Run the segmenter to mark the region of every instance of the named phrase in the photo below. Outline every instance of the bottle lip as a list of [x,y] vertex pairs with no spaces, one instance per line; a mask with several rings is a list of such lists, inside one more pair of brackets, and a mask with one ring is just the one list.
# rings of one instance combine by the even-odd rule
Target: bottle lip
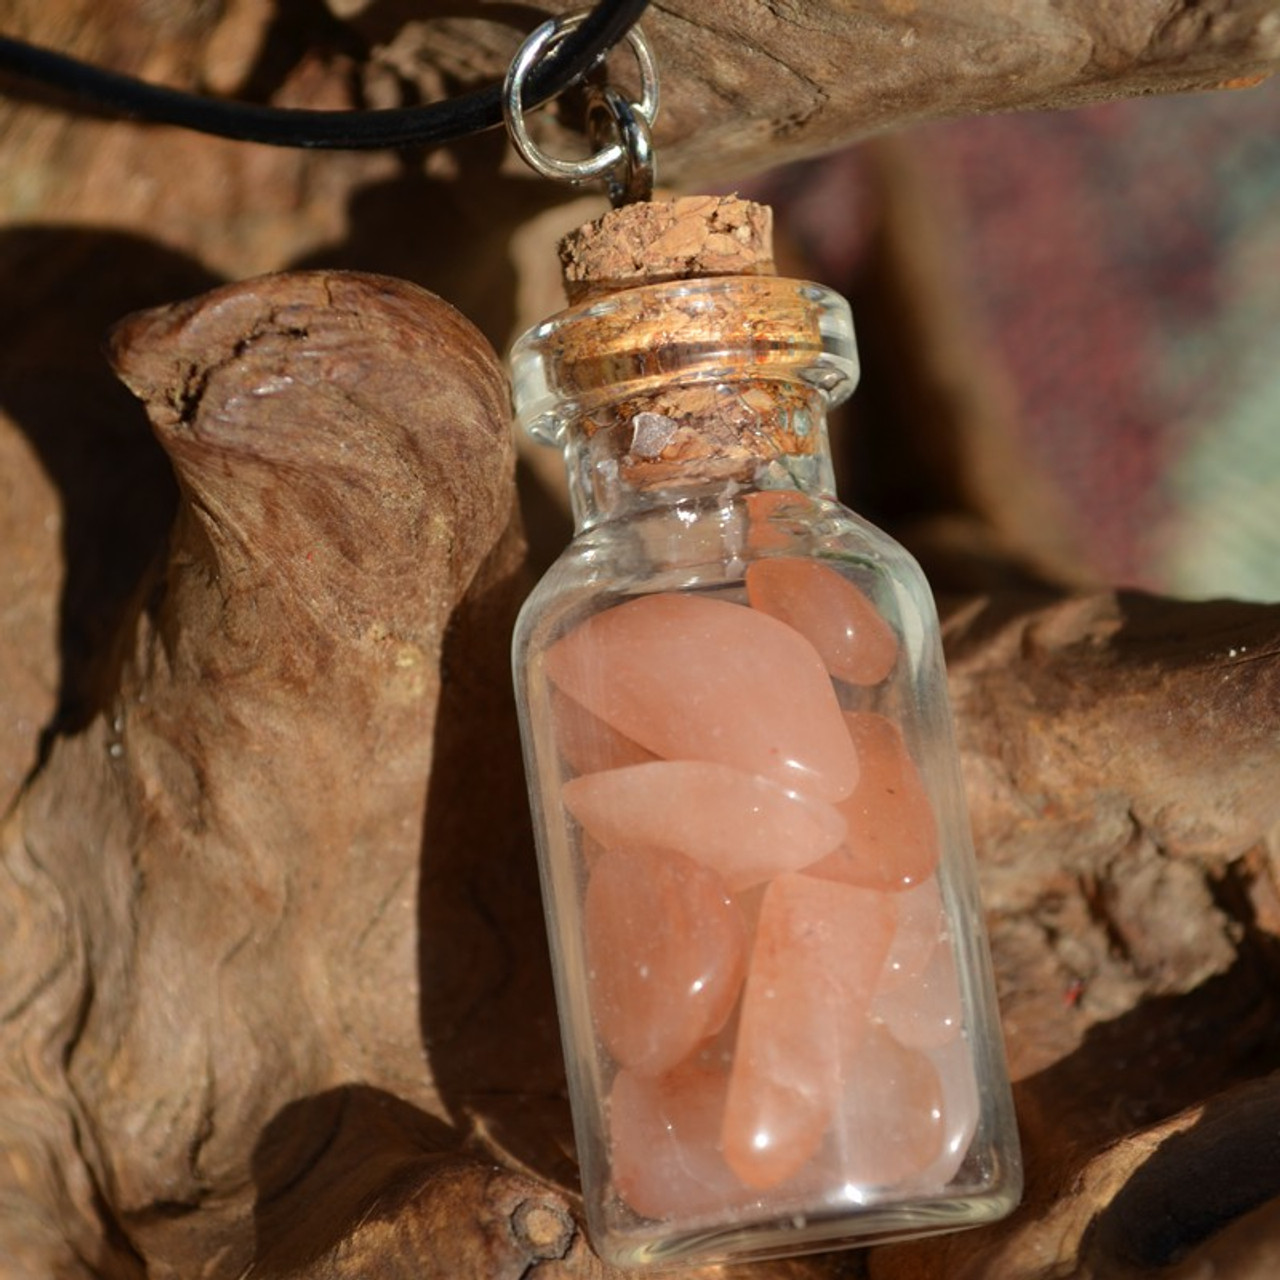
[[544,442],[560,444],[568,424],[604,403],[668,386],[764,379],[802,384],[832,405],[847,399],[856,385],[859,370],[850,307],[836,291],[811,282],[768,276],[722,276],[651,283],[580,303],[532,327],[513,343],[510,355],[515,415],[520,427]]

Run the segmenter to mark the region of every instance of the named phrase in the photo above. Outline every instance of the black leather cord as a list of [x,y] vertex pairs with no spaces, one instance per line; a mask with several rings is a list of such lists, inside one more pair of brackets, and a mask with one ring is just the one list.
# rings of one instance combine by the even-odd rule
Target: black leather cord
[[[39,47],[0,36],[0,72],[54,87],[100,109],[129,118],[174,125],[228,138],[288,147],[353,150],[436,146],[503,123],[501,85],[473,91],[448,101],[419,107],[382,110],[328,111],[256,106],[181,92],[102,69]],[[577,29],[567,35],[529,75],[523,100],[527,109],[549,99],[584,77],[637,22],[649,0],[601,0]]]

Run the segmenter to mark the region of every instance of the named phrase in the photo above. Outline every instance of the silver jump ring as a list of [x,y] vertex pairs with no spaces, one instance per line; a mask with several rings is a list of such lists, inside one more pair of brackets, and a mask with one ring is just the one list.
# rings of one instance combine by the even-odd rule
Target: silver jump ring
[[[619,138],[585,160],[568,161],[549,156],[533,143],[526,128],[522,100],[525,79],[537,60],[585,21],[589,11],[582,11],[549,20],[537,28],[522,45],[506,74],[503,87],[503,109],[509,134],[519,153],[533,169],[544,176],[578,184],[618,171],[623,164],[633,166],[626,153],[633,132],[613,110]],[[641,75],[641,102],[625,106],[643,120],[647,140],[647,127],[652,125],[659,109],[659,93],[656,69],[651,49],[637,25],[628,30],[626,39],[636,57]]]
[[607,188],[611,203],[615,208],[626,204],[650,200],[655,180],[655,165],[649,123],[637,107],[612,87],[604,86],[591,90],[587,108],[587,132],[592,148],[597,147],[612,133],[622,148],[622,159],[607,175]]

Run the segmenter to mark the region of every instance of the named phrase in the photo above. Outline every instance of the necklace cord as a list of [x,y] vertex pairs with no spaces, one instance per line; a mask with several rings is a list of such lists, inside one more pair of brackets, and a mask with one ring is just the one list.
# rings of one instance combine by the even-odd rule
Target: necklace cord
[[[0,36],[0,72],[55,88],[113,114],[154,123],[174,125],[222,137],[285,147],[345,150],[395,149],[436,146],[504,124],[502,86],[473,90],[444,102],[409,108],[339,111],[273,107],[223,100],[171,89],[95,66],[43,48]],[[632,28],[647,6],[648,0],[602,0],[531,71],[524,84],[523,107],[530,110],[582,80]]]

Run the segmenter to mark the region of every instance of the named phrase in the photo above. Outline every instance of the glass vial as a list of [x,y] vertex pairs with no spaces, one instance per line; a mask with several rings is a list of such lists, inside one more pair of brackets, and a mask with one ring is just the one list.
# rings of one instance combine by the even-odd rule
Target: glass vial
[[770,277],[739,276],[641,285],[568,309],[523,335],[512,353],[517,418],[528,431],[565,449],[577,535],[528,600],[516,629],[515,673],[589,1234],[604,1259],[620,1266],[757,1259],[948,1230],[1000,1218],[1018,1202],[1020,1164],[932,598],[918,566],[900,546],[836,502],[824,415],[852,391],[857,372],[851,317],[841,297],[814,285]]

